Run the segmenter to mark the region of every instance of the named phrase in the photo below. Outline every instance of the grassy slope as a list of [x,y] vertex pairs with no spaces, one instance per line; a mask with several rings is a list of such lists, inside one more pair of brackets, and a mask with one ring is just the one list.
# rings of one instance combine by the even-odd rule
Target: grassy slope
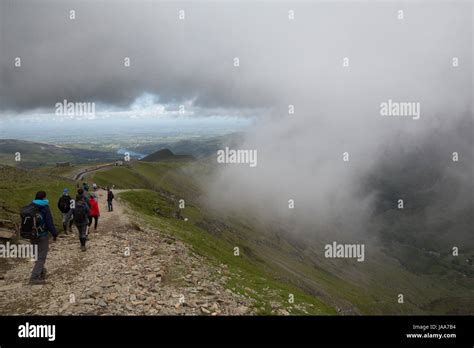
[[[323,258],[315,260],[283,240],[274,241],[268,233],[258,230],[252,222],[239,217],[232,219],[222,218],[202,209],[195,199],[201,192],[193,176],[205,175],[207,168],[199,163],[188,165],[177,163],[139,163],[127,168],[117,168],[95,174],[94,181],[106,185],[114,184],[121,188],[133,187],[146,189],[151,191],[136,191],[122,194],[123,198],[151,224],[176,235],[187,242],[202,254],[229,265],[235,272],[245,272],[245,280],[240,290],[247,288],[254,290],[264,313],[269,312],[266,286],[273,282],[269,289],[290,286],[295,295],[295,287],[299,288],[298,296],[304,302],[319,298],[330,306],[342,307],[345,312],[373,314],[444,313],[454,312],[459,303],[469,301],[465,288],[456,283],[440,280],[438,276],[417,275],[402,267],[399,262],[378,250],[372,260],[357,264],[349,260],[329,261]],[[180,197],[186,199],[187,204],[182,213],[190,220],[186,222],[171,218],[163,218],[155,213],[155,207],[168,215],[177,210],[177,201]],[[405,302],[402,306],[396,302],[398,293],[404,293]],[[235,245],[241,249],[242,257],[234,257],[232,253]],[[279,292],[281,301],[288,297],[289,288]],[[234,278],[228,285],[235,288],[242,279]],[[454,301],[444,301],[439,298],[458,298]]]
[[[212,262],[218,264],[226,264],[229,268],[231,276],[228,282],[228,287],[255,299],[255,307],[260,314],[272,314],[272,306],[285,309],[294,314],[335,314],[336,310],[316,297],[311,296],[292,285],[278,280],[266,269],[266,265],[249,258],[245,251],[247,247],[241,243],[237,244],[223,238],[211,234],[199,224],[203,219],[203,215],[197,206],[188,202],[184,211],[188,221],[179,220],[172,217],[173,212],[177,212],[177,201],[181,198],[194,197],[198,194],[199,188],[189,180],[189,174],[181,170],[184,164],[173,162],[151,163],[141,162],[129,167],[114,168],[108,171],[98,172],[90,179],[101,185],[114,185],[118,188],[143,188],[147,190],[138,190],[121,193],[119,196],[127,202],[134,211],[140,213],[140,217],[152,226],[177,237],[186,242],[196,252],[207,257]],[[237,246],[242,249],[240,256],[234,256],[234,249]],[[294,295],[295,299],[294,303],[288,302],[290,293]],[[160,208],[161,216],[155,213],[156,208]]]
[[0,218],[13,220],[18,223],[20,220],[19,212],[20,208],[30,203],[34,198],[37,191],[42,190],[46,191],[50,204],[51,210],[56,227],[61,226],[61,218],[59,210],[56,207],[57,201],[62,193],[63,189],[67,186],[70,190],[74,189],[74,182],[58,176],[52,176],[31,171],[27,171],[10,167],[0,167]]
[[[123,192],[119,196],[126,201],[135,212],[139,212],[142,219],[151,225],[186,242],[197,253],[207,257],[213,263],[227,265],[230,272],[230,277],[227,286],[235,291],[245,294],[255,300],[255,306],[260,314],[272,314],[271,302],[277,304],[291,313],[298,314],[336,314],[335,310],[316,297],[312,297],[292,285],[279,281],[266,271],[264,266],[248,257],[243,250],[240,256],[234,256],[234,249],[235,245],[224,240],[211,235],[205,230],[201,229],[193,223],[200,213],[195,207],[189,206],[185,209],[188,221],[155,215],[153,208],[159,207],[164,214],[171,211],[175,208],[158,193],[148,190]],[[295,298],[295,303],[289,303],[289,294],[293,294]]]

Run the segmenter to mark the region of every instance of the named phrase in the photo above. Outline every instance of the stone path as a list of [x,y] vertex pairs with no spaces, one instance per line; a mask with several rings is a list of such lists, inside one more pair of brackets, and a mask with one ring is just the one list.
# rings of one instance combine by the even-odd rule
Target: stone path
[[47,315],[234,315],[252,314],[250,299],[225,289],[224,285],[228,272],[226,266],[213,267],[202,257],[194,254],[181,242],[163,232],[140,226],[140,222],[125,213],[123,204],[117,199],[114,203],[114,212],[107,212],[105,199],[106,191],[98,191],[101,214],[98,230],[90,233],[86,252],[80,252],[77,231],[58,238],[57,242],[51,242],[46,266],[48,270],[47,284],[31,286],[27,284],[33,264],[30,260],[8,259],[10,269],[0,276],[0,315],[14,314]]

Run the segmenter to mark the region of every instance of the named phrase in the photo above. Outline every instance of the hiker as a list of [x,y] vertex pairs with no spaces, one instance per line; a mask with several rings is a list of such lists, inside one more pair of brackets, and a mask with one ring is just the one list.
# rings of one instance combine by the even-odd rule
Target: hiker
[[100,217],[99,204],[98,206],[97,198],[96,194],[92,193],[89,202],[90,207],[89,222],[89,229],[91,225],[93,220],[94,220],[94,231],[97,231],[98,219]]
[[81,251],[86,251],[86,244],[87,234],[89,215],[90,210],[88,204],[86,203],[85,196],[78,194],[75,201],[75,205],[73,209],[73,216],[74,222],[79,232],[79,238],[81,246]]
[[84,182],[83,185],[83,190],[87,192],[89,191],[89,186],[87,182]]
[[98,187],[96,183],[93,183],[93,190],[96,191],[97,191]]
[[113,206],[112,202],[114,198],[114,195],[112,191],[108,188],[107,189],[107,202],[108,210],[109,212],[113,211]]
[[77,195],[83,197],[85,201],[88,206],[89,207],[90,207],[89,202],[89,198],[88,194],[84,192],[84,190],[80,188],[80,189],[77,190]]
[[58,234],[54,225],[52,215],[46,197],[46,191],[38,191],[32,203],[21,210],[21,233],[22,237],[28,237],[33,245],[37,245],[37,259],[33,268],[30,280],[30,285],[45,284],[45,281],[47,273],[45,266],[49,245],[48,233],[51,233],[55,242]]
[[73,223],[71,205],[71,200],[72,200],[69,194],[69,189],[65,188],[61,197],[60,197],[57,205],[62,215],[62,220],[63,230],[65,234],[67,234],[69,228],[69,232],[72,232],[72,227]]

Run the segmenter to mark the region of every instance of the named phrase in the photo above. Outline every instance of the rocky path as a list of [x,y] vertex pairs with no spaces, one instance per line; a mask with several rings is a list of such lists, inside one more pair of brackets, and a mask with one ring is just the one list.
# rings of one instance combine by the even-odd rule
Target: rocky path
[[51,242],[46,266],[48,271],[47,285],[29,286],[28,281],[33,264],[30,260],[8,259],[12,267],[0,277],[0,315],[11,314],[52,315],[233,315],[251,314],[249,299],[234,293],[224,287],[227,271],[225,264],[218,267],[210,266],[205,259],[192,253],[184,244],[163,232],[140,226],[140,222],[133,217],[124,213],[125,209],[120,200],[115,200],[114,212],[107,212],[104,191],[99,191],[99,199],[101,215],[97,232],[90,232],[86,252],[80,252],[77,231],[61,237],[55,243]]

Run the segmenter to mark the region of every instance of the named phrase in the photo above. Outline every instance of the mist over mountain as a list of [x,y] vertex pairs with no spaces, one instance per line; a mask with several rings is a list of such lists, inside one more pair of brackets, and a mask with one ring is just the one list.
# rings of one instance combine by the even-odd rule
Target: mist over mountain
[[[463,7],[434,6],[422,22],[413,19],[421,18],[422,6],[410,4],[403,10],[411,15],[406,22],[386,20],[378,11],[391,6],[370,7],[358,14],[357,20],[346,22],[338,28],[327,23],[329,35],[318,36],[318,47],[326,58],[333,47],[351,47],[350,64],[344,69],[342,60],[325,65],[308,58],[298,64],[291,64],[287,75],[280,75],[280,85],[291,85],[291,89],[277,93],[280,101],[247,135],[240,149],[255,149],[258,153],[258,165],[255,169],[243,164],[229,164],[217,165],[219,172],[210,188],[209,205],[224,212],[243,210],[258,217],[265,223],[279,221],[289,235],[310,234],[316,239],[326,236],[329,240],[366,241],[388,237],[425,248],[435,247],[449,253],[454,242],[472,250],[473,173],[472,74],[470,44],[472,39],[466,13],[456,12]],[[382,116],[381,104],[394,101],[419,102],[421,116]],[[466,62],[461,69],[453,68],[451,58],[463,56]],[[292,85],[291,73],[298,77],[298,85]],[[403,211],[397,207],[398,199],[404,199]],[[354,14],[349,6],[340,11]],[[453,161],[454,152],[459,153],[459,161]],[[294,209],[289,208],[289,200],[294,200]],[[456,24],[446,18],[447,12],[449,18],[457,18]],[[295,108],[294,114],[289,113],[289,105]],[[307,54],[313,57],[310,47]]]

